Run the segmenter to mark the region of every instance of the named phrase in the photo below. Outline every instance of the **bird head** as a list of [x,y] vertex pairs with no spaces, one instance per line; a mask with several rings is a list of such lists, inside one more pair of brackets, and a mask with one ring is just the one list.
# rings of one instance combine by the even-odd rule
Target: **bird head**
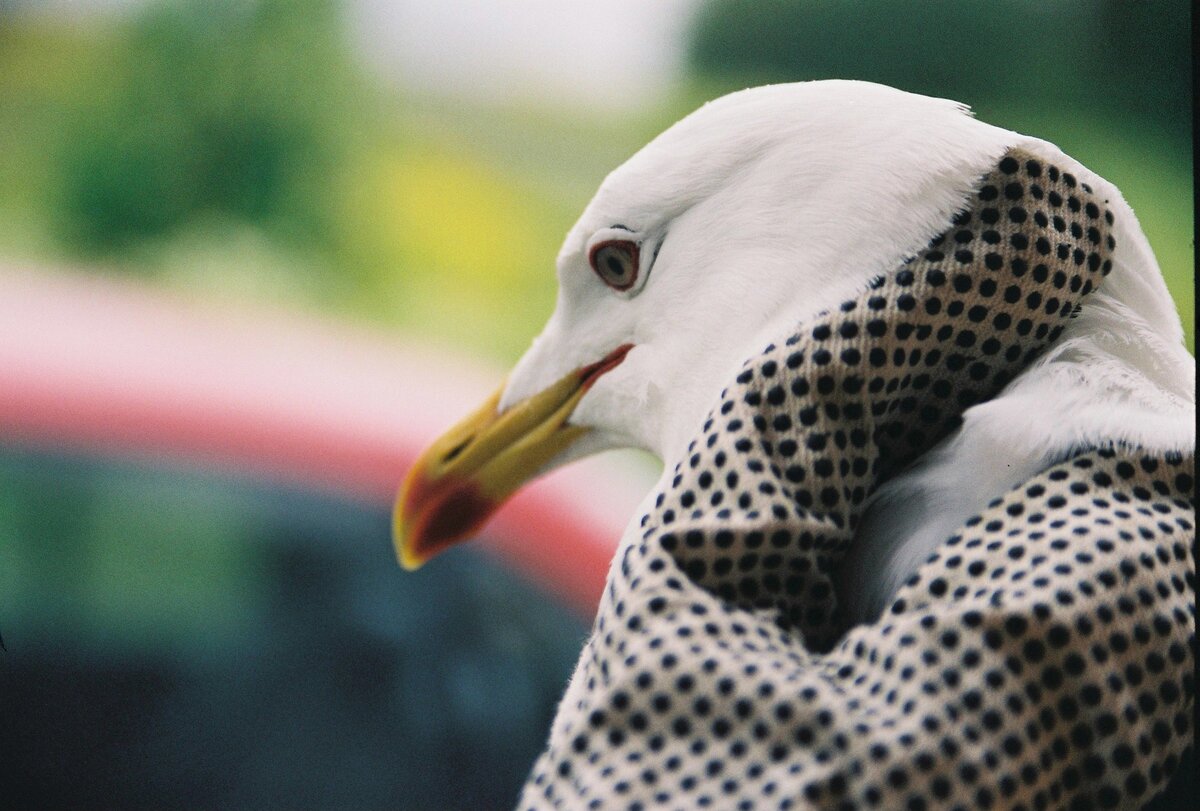
[[502,386],[479,408],[433,443],[409,471],[396,504],[394,530],[399,561],[409,569],[479,529],[500,504],[531,478],[579,457],[615,447],[640,447],[668,461],[677,458],[738,366],[794,321],[829,307],[925,245],[958,211],[984,166],[1001,153],[1013,134],[975,121],[962,105],[861,82],[826,81],[752,88],[710,102],[666,131],[608,176],[567,236],[557,259],[558,295],[554,314]]

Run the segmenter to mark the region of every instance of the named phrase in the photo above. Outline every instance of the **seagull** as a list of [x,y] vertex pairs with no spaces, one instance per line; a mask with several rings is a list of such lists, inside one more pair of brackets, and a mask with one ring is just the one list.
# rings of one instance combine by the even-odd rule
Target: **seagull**
[[887,521],[868,519],[857,547],[896,563],[867,572],[861,593],[883,599],[937,541],[981,505],[1073,448],[1089,442],[1124,441],[1150,448],[1176,449],[1194,446],[1194,362],[1183,346],[1183,330],[1150,248],[1132,212],[1112,185],[1091,175],[1049,143],[983,124],[959,104],[851,80],[759,87],[714,100],[664,133],[609,176],[568,235],[558,258],[559,298],[551,320],[498,392],[430,448],[408,476],[394,517],[398,556],[408,569],[471,535],[526,481],[576,459],[612,448],[639,447],[666,461],[678,459],[712,401],[741,363],[808,313],[828,306],[923,246],[949,222],[986,166],[1009,147],[1025,147],[1072,167],[1111,200],[1127,235],[1113,260],[1118,270],[1049,354],[992,402],[969,410],[964,427],[906,476],[894,480],[875,499]]
[[[494,395],[430,446],[408,473],[396,502],[394,534],[399,562],[410,570],[471,535],[526,481],[573,460],[611,448],[640,447],[664,461],[663,476],[633,516],[616,553],[598,619],[521,802],[523,807],[835,806],[838,798],[892,807],[949,807],[965,797],[984,806],[1045,807],[1079,796],[1104,808],[1150,797],[1178,762],[1190,713],[1193,598],[1194,362],[1150,246],[1120,191],[1050,143],[983,123],[961,104],[857,81],[816,81],[745,89],[708,103],[661,134],[606,178],[569,233],[557,258],[558,300],[549,322]],[[1119,639],[1097,654],[1090,637],[1116,610],[1158,633],[1153,660]],[[1107,685],[1124,716],[1100,712],[1103,679],[1120,659],[1126,675]],[[919,669],[933,674],[906,699]],[[1139,682],[1159,689],[1139,704]]]

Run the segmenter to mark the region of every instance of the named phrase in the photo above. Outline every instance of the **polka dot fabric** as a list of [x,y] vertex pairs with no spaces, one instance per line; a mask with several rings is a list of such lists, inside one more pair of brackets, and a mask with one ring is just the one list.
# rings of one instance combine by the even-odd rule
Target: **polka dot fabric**
[[1163,788],[1188,741],[1194,694],[1193,456],[1153,457],[1128,448],[1092,449],[1045,472],[985,508],[950,538],[901,590],[879,622],[847,630],[840,620],[833,575],[872,489],[956,427],[963,409],[993,396],[1056,337],[1110,268],[1112,216],[1086,185],[1031,154],[1012,151],[982,180],[972,204],[926,249],[834,311],[821,313],[749,362],[724,392],[641,523],[641,536],[619,549],[595,626],[521,801],[521,808],[761,808],[1015,809],[1136,807]]

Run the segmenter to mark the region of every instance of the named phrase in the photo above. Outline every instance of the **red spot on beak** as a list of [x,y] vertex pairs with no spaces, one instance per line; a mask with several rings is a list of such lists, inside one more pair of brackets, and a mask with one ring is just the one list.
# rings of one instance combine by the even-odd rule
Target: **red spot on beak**
[[411,552],[417,560],[424,561],[452,546],[460,539],[476,532],[498,508],[498,504],[484,496],[472,482],[461,480],[431,482],[419,476],[407,494],[406,501],[413,506],[410,511],[415,514],[412,530],[414,544]]

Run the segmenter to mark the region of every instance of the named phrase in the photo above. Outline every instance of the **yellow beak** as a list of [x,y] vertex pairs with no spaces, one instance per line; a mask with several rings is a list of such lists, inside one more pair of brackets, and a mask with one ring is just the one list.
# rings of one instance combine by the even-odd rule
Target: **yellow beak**
[[599,362],[574,370],[544,390],[499,413],[497,409],[503,385],[474,412],[433,442],[408,472],[400,488],[393,515],[393,539],[401,566],[412,571],[436,554],[475,533],[508,498],[590,429],[566,424],[573,411],[595,380],[621,363],[632,345],[623,344]]

